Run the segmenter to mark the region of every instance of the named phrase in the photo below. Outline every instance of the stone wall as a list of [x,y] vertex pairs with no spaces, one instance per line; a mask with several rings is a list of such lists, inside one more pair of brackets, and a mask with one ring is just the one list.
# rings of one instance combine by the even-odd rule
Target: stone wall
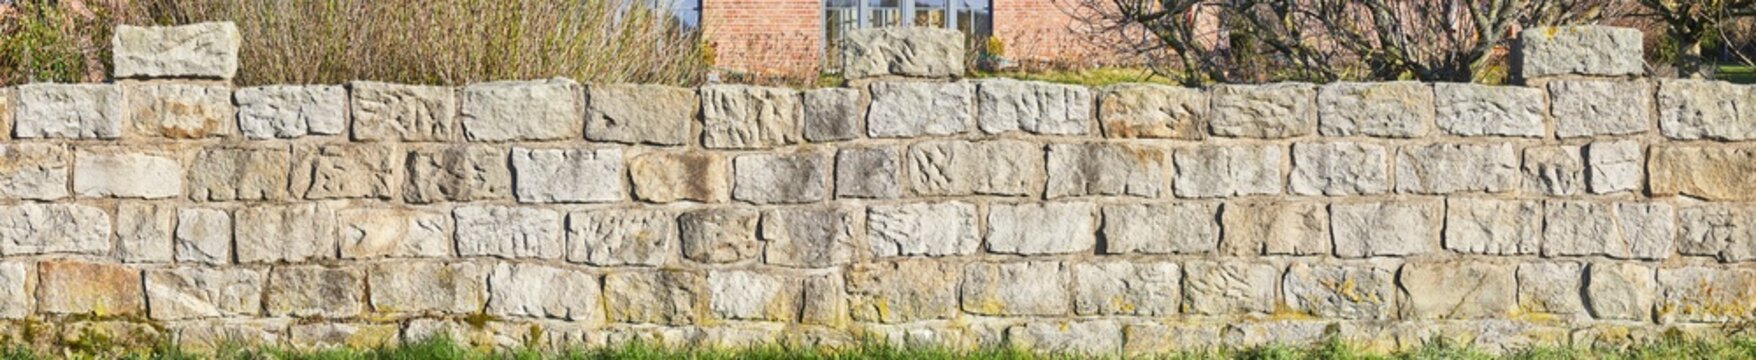
[[[1638,53],[1615,46],[1625,31],[1601,28],[1536,29],[1525,33],[1523,87],[1414,83],[1219,85],[1204,90],[1137,83],[1096,88],[1007,80],[877,77],[846,88],[802,90],[723,85],[696,88],[538,80],[445,87],[376,83],[232,87],[238,32],[225,23],[173,28],[120,28],[117,37],[115,84],[26,84],[0,90],[0,121],[10,132],[0,143],[0,338],[42,345],[170,337],[196,349],[226,340],[257,343],[370,345],[446,334],[478,345],[592,345],[644,340],[678,344],[740,345],[772,340],[820,345],[875,339],[903,344],[1010,345],[1085,352],[1144,352],[1212,345],[1296,344],[1331,336],[1389,349],[1444,335],[1495,350],[1537,344],[1590,344],[1648,339],[1664,332],[1713,333],[1756,314],[1756,144],[1756,86],[1639,78]],[[886,63],[932,64],[931,52],[870,50],[874,74],[913,69]],[[937,32],[871,36],[892,49],[934,48],[909,45]]]

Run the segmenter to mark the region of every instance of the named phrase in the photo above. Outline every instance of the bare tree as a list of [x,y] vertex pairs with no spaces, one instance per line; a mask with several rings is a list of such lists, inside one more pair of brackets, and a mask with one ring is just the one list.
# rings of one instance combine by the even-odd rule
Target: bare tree
[[[1676,45],[1676,56],[1672,61],[1680,77],[1710,78],[1717,69],[1703,54],[1705,43],[1716,41],[1731,47],[1734,37],[1726,31],[1734,28],[1738,21],[1756,18],[1756,0],[1637,0],[1644,11],[1635,15],[1655,18],[1664,24],[1668,36]],[[1744,62],[1748,63],[1752,60],[1739,53]]]

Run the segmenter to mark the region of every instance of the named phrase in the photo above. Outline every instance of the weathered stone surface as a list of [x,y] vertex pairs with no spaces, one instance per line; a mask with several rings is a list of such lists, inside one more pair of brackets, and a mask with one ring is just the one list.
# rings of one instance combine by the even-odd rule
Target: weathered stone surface
[[622,179],[624,172],[622,161],[624,152],[619,148],[597,149],[535,149],[519,147],[513,149],[511,154],[515,194],[520,203],[580,203],[611,202],[623,199],[624,187]]
[[1439,251],[1444,212],[1443,204],[1438,201],[1420,200],[1405,201],[1337,204],[1331,206],[1331,218],[1337,257],[1407,256],[1427,254]]
[[1273,311],[1276,303],[1276,283],[1282,274],[1280,268],[1272,264],[1232,261],[1224,262],[1192,261],[1184,264],[1183,311],[1188,314],[1203,316],[1217,316],[1247,314],[1265,314]]
[[[65,146],[50,144],[16,143],[0,145],[0,198],[13,199],[52,200],[64,198],[69,195],[68,186],[70,175],[72,155]],[[4,132],[4,128],[0,128],[0,132]]]
[[1278,83],[1266,85],[1218,85],[1211,90],[1212,102],[1212,117],[1209,124],[1213,135],[1223,137],[1259,138],[1274,139],[1307,136],[1316,132],[1318,113],[1316,102],[1317,89],[1314,85],[1303,83]]
[[1218,324],[1172,322],[1168,323],[1156,322],[1136,322],[1127,324],[1123,329],[1124,350],[1129,356],[1146,355],[1155,355],[1184,350],[1194,350],[1206,348],[1205,344],[1221,343],[1223,326]]
[[1290,265],[1282,283],[1282,292],[1291,310],[1327,319],[1384,320],[1392,317],[1395,284],[1394,269],[1375,264],[1310,264],[1299,262]]
[[1210,107],[1208,95],[1197,89],[1148,84],[1118,84],[1103,88],[1098,99],[1098,114],[1105,136],[1111,138],[1160,138],[1195,140],[1205,138]]
[[1043,316],[1067,314],[1071,307],[1071,273],[1067,265],[1057,262],[1024,262],[1020,263],[970,263],[965,268],[961,287],[962,310],[974,314],[996,316],[1024,316],[1028,315]]
[[1644,74],[1643,45],[1641,32],[1636,29],[1593,25],[1556,27],[1552,26],[1536,27],[1524,30],[1519,35],[1518,57],[1521,76],[1526,79],[1555,75],[1627,76]]
[[288,262],[292,263],[337,258],[338,248],[335,238],[336,224],[333,209],[322,203],[304,203],[287,205],[267,205],[239,209],[233,214],[234,222],[237,260],[241,263],[265,263]]
[[1047,147],[1048,155],[1047,168],[1048,174],[1046,196],[1051,199],[1067,197],[1108,195],[1153,198],[1159,197],[1165,191],[1167,171],[1171,165],[1167,159],[1168,151],[1151,146],[1114,143],[1083,143],[1079,144],[1052,144]]
[[868,208],[867,217],[867,242],[873,257],[913,256],[937,256],[966,255],[975,253],[981,241],[975,205],[959,202],[942,202],[889,205],[875,205]]
[[324,199],[361,198],[392,199],[403,177],[405,154],[394,145],[315,145],[294,148],[294,167],[290,181],[292,185],[291,193],[296,197],[313,200]]
[[212,137],[223,137],[236,133],[232,100],[232,91],[230,87],[170,83],[129,85],[123,87],[128,106],[126,111],[131,133],[147,137],[194,139]]
[[846,280],[840,272],[803,278],[803,289],[799,301],[802,308],[799,313],[799,322],[805,324],[838,327],[850,324],[849,305],[848,301]]
[[1146,254],[1192,254],[1209,253],[1215,250],[1219,244],[1221,232],[1220,223],[1216,220],[1219,209],[1217,204],[1176,203],[1172,204],[1120,204],[1102,206],[1102,216],[1103,254],[1141,253]]
[[1522,167],[1524,192],[1555,196],[1569,196],[1583,193],[1586,186],[1585,164],[1583,160],[1581,146],[1541,146],[1529,147],[1524,150]]
[[767,210],[762,214],[761,237],[765,244],[763,250],[765,262],[772,265],[812,268],[830,267],[849,263],[856,259],[859,247],[855,236],[860,217],[852,209],[833,207],[817,208],[794,208]]
[[[898,151],[891,148],[875,147],[840,148],[836,155],[835,174],[835,190],[837,198],[893,199],[900,196],[900,161]],[[947,149],[956,149],[961,147],[954,145],[948,145]],[[978,179],[958,179],[968,181]]]
[[1117,354],[1123,347],[1122,325],[1114,321],[1102,320],[1093,321],[1064,321],[1034,322],[1008,328],[1006,332],[1006,341],[1011,345],[1048,353],[1102,356]]
[[116,255],[123,263],[147,263],[170,262],[174,256],[173,238],[175,230],[176,210],[173,206],[139,202],[125,202],[117,205],[116,227],[117,243]]
[[583,106],[579,84],[564,77],[536,81],[503,81],[471,84],[462,88],[460,110],[464,137],[470,141],[529,141],[575,139],[581,136],[583,125],[580,119]]
[[1030,81],[1021,81],[999,78],[976,81],[977,117],[979,126],[985,133],[994,134],[1021,131],[1035,134],[1054,135],[1085,135],[1091,128],[1092,104],[1090,91],[1086,87]]
[[356,316],[362,313],[366,296],[365,289],[365,273],[356,269],[313,266],[285,266],[271,269],[264,296],[264,304],[268,314],[272,316],[288,316],[304,318],[340,318]]
[[660,266],[670,260],[678,247],[678,232],[675,214],[656,210],[597,210],[569,213],[567,229],[567,260],[601,266],[633,265],[642,266]]
[[1084,316],[1097,315],[1168,316],[1179,314],[1181,295],[1181,271],[1177,264],[1168,262],[1105,262],[1074,264],[1073,269],[1074,287],[1074,309],[1076,314]]
[[864,263],[852,265],[846,275],[850,306],[853,318],[858,321],[898,323],[951,318],[958,313],[958,282],[962,277],[962,266],[957,264],[931,261],[902,261],[896,262]]
[[560,259],[566,253],[561,231],[562,219],[561,214],[553,210],[523,207],[486,206],[456,208],[453,213],[456,224],[456,246],[460,256],[490,256],[513,259],[521,258]]
[[831,175],[831,159],[827,153],[812,151],[793,153],[740,155],[732,160],[735,178],[732,191],[733,199],[759,204],[774,204],[807,203],[822,201],[828,197],[828,185]]
[[709,311],[714,318],[728,320],[775,321],[787,322],[794,319],[800,308],[799,298],[801,282],[797,279],[751,271],[713,271],[706,276],[709,292]]
[[1664,203],[1632,203],[1614,204],[1568,201],[1549,201],[1545,206],[1545,225],[1543,233],[1543,254],[1547,256],[1588,256],[1599,255],[1622,259],[1662,259],[1672,254],[1672,208]]
[[1389,152],[1381,145],[1357,142],[1324,142],[1320,143],[1297,143],[1292,145],[1292,173],[1289,187],[1294,194],[1340,196],[1379,194],[1389,191]]
[[1590,301],[1586,302],[1592,315],[1599,319],[1641,321],[1650,320],[1656,289],[1655,278],[1656,274],[1654,269],[1646,265],[1621,262],[1601,262],[1588,265],[1585,280],[1585,294]]
[[784,88],[757,87],[742,85],[710,85],[700,88],[703,128],[702,141],[704,147],[719,149],[760,149],[799,143],[801,139],[801,103],[798,91]]
[[1494,86],[1440,82],[1434,84],[1437,117],[1436,121],[1439,128],[1452,135],[1473,136],[1540,137],[1545,133],[1544,118],[1546,93],[1542,89],[1517,86]]
[[65,261],[46,261],[39,263],[36,271],[38,286],[36,290],[38,311],[45,313],[63,315],[120,316],[140,315],[145,312],[146,298],[140,271],[126,268],[120,265]]
[[1579,263],[1561,262],[1532,262],[1519,265],[1516,272],[1518,287],[1518,308],[1521,313],[1554,316],[1565,319],[1570,318],[1583,317],[1587,315],[1582,296],[1582,268]]
[[494,268],[488,283],[490,293],[487,314],[498,316],[549,318],[588,322],[601,322],[606,317],[598,277],[582,271],[534,264],[516,264],[504,263]]
[[227,265],[232,261],[233,227],[231,215],[226,210],[220,209],[184,208],[178,210],[175,238],[175,259],[181,263],[198,263],[216,265]]
[[119,86],[108,84],[73,84],[34,83],[16,86],[17,102],[14,112],[12,135],[20,139],[48,138],[65,139],[116,139],[122,135],[124,117],[122,92]]
[[1444,194],[1481,192],[1496,193],[1512,191],[1518,184],[1519,169],[1516,156],[1511,145],[1506,143],[1485,144],[1438,143],[1436,144],[1403,146],[1398,152],[1396,162],[1396,189],[1398,193],[1413,194]]
[[1285,178],[1281,171],[1285,158],[1285,149],[1278,146],[1203,146],[1175,152],[1176,171],[1174,189],[1178,197],[1201,198],[1280,194],[1283,190]]
[[414,149],[409,152],[406,165],[408,180],[402,190],[403,200],[410,203],[432,203],[448,201],[468,201],[508,199],[512,197],[512,176],[508,161],[508,154],[505,149],[491,146],[466,146],[458,146]]
[[803,91],[802,96],[803,111],[802,116],[803,137],[807,140],[815,142],[824,142],[848,140],[860,137],[863,132],[863,125],[861,121],[865,107],[859,90],[844,88],[822,88]]
[[397,315],[445,314],[471,314],[480,312],[488,298],[488,268],[474,263],[445,263],[433,261],[413,261],[409,262],[376,263],[367,269],[367,283],[370,290],[369,300],[374,312]]
[[974,101],[974,86],[966,82],[943,83],[899,82],[879,82],[871,84],[869,91],[873,99],[866,116],[868,136],[879,138],[889,138],[952,135],[969,131],[973,118],[971,113]]
[[145,271],[145,296],[150,304],[149,315],[154,320],[179,320],[209,318],[255,316],[260,314],[265,277],[261,272],[245,269],[169,268]]
[[1678,211],[1679,233],[1676,239],[1678,250],[1684,255],[1714,256],[1723,261],[1732,262],[1756,259],[1756,218],[1754,210],[1746,206],[1725,204],[1698,204],[1684,207]]
[[607,300],[608,317],[610,321],[624,323],[640,323],[670,325],[694,324],[705,319],[709,305],[709,288],[705,277],[699,273],[665,270],[613,273],[606,276],[604,290]]
[[1741,108],[1740,104],[1756,103],[1756,87],[1745,85],[1735,85],[1729,82],[1688,79],[1668,79],[1660,82],[1658,91],[1659,125],[1662,133],[1669,138],[1687,140],[1705,139],[1727,141],[1739,141],[1756,139],[1756,109]]
[[1317,105],[1319,121],[1319,132],[1325,136],[1364,136],[1398,138],[1412,138],[1429,134],[1435,115],[1435,97],[1433,88],[1427,84],[1411,81],[1396,81],[1375,83],[1341,82],[1320,86],[1317,95]]
[[222,350],[233,349],[237,346],[255,347],[278,344],[285,339],[290,321],[280,319],[266,320],[244,319],[208,319],[204,320],[175,321],[164,324],[165,332],[176,339],[183,351],[198,354],[212,354]]
[[587,86],[588,102],[586,117],[586,138],[591,140],[635,144],[649,144],[667,146],[683,145],[691,141],[694,135],[693,123],[701,110],[699,97],[693,89],[647,84],[592,84]]
[[1330,216],[1323,204],[1312,202],[1238,202],[1225,205],[1221,211],[1219,219],[1224,226],[1224,238],[1219,245],[1220,253],[1239,256],[1258,255],[1322,255],[1331,253]]
[[107,149],[102,151],[81,151],[76,154],[73,173],[74,192],[80,197],[101,197],[159,199],[175,197],[181,195],[183,184],[183,169],[180,160],[169,156],[153,153],[127,153]]
[[36,300],[37,278],[34,268],[25,262],[0,262],[0,319],[20,319],[32,314],[36,309]]
[[658,203],[689,201],[709,203],[727,201],[730,194],[732,176],[729,162],[720,154],[712,152],[659,152],[639,155],[633,158],[629,165],[634,194],[640,200]]
[[455,89],[450,87],[396,84],[367,81],[349,82],[352,134],[353,139],[364,141],[397,141],[414,142],[458,140],[459,124],[456,116],[459,107]]
[[234,94],[237,105],[239,127],[247,138],[256,140],[269,139],[289,139],[312,135],[337,135],[347,132],[347,91],[343,86],[323,85],[272,85],[259,87],[240,88]]
[[1643,163],[1642,147],[1639,143],[1629,140],[1608,142],[1595,142],[1585,147],[1584,151],[1589,171],[1587,175],[1592,193],[1603,194],[1624,191],[1639,190],[1643,182],[1642,172],[1644,168]]
[[1406,319],[1472,319],[1505,317],[1516,309],[1516,279],[1512,266],[1469,261],[1452,262],[1416,262],[1405,264],[1398,276],[1401,291],[1399,303],[1401,316]]
[[290,152],[283,148],[210,148],[199,153],[191,167],[187,192],[192,201],[230,201],[281,200],[286,199],[291,158]]
[[708,263],[731,263],[756,258],[761,252],[761,244],[757,238],[757,234],[760,215],[756,210],[736,208],[715,208],[686,212],[680,215],[677,220],[680,234],[682,253],[684,257],[697,262]]
[[1096,208],[1090,203],[1043,203],[1039,204],[993,204],[988,209],[986,251],[994,253],[1030,255],[1076,253],[1090,253],[1096,245]]
[[896,27],[853,30],[837,45],[842,62],[842,74],[849,79],[856,79],[889,75],[916,77],[940,78],[964,75],[965,69],[965,37],[959,31],[922,27]]
[[1647,166],[1649,190],[1653,196],[1683,195],[1713,200],[1756,200],[1756,182],[1747,181],[1756,175],[1756,148],[1735,147],[1663,146],[1653,148]]
[[453,224],[449,215],[443,212],[403,207],[362,207],[337,210],[336,215],[338,225],[341,257],[347,259],[400,258],[423,257],[427,258],[451,256],[454,252],[451,236]]
[[1621,135],[1641,133],[1651,130],[1651,116],[1654,112],[1653,86],[1645,80],[1618,81],[1598,80],[1559,80],[1549,83],[1551,113],[1555,121],[1555,133],[1558,137],[1565,138],[1599,135]]
[[355,349],[388,347],[396,345],[399,327],[394,324],[375,324],[348,322],[319,322],[290,325],[286,343],[300,349],[327,349],[342,348]]
[[9,206],[0,206],[0,254],[9,256],[60,253],[91,254],[102,254],[110,249],[110,238],[111,220],[105,210],[85,205],[65,204],[21,203]]
[[237,73],[239,62],[238,56],[241,40],[237,27],[230,22],[208,22],[176,26],[158,26],[148,27],[121,25],[116,28],[111,44],[113,55],[113,72],[116,78],[152,78],[185,77],[230,79]]
[[1025,196],[1040,193],[1043,164],[1041,145],[1015,140],[997,140],[981,142],[955,140],[917,143],[909,148],[907,162],[908,186],[913,194],[926,196],[987,195]]
[[1719,323],[1730,321],[1746,321],[1756,317],[1756,272],[1750,269],[1701,266],[1689,266],[1676,268],[1658,268],[1656,281],[1658,285],[1659,297],[1656,308],[1659,323],[1685,322]]
[[1489,255],[1518,255],[1537,254],[1540,250],[1539,246],[1543,229],[1542,203],[1534,201],[1503,200],[1464,198],[1451,198],[1446,200],[1444,239],[1445,248],[1458,253]]

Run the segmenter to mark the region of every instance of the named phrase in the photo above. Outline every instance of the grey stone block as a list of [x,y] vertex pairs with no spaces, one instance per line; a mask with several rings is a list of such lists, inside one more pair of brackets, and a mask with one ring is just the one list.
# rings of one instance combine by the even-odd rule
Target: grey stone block
[[348,124],[347,91],[341,86],[312,85],[308,86],[284,85],[241,88],[234,93],[238,111],[238,122],[244,137],[257,140],[298,138],[309,135],[336,135],[346,133]]
[[733,159],[734,181],[731,198],[758,204],[777,204],[818,202],[828,198],[828,183],[831,176],[831,166],[828,154],[815,152],[741,155]]
[[965,73],[965,35],[955,30],[920,27],[888,27],[882,28],[853,30],[837,45],[842,61],[841,71],[848,80],[890,75],[937,78],[961,76]]
[[954,135],[969,132],[973,122],[974,86],[966,82],[940,83],[905,82],[878,82],[870,85],[869,91],[872,97],[872,102],[866,114],[867,135],[876,138],[893,138]]
[[1085,135],[1091,126],[1092,102],[1090,91],[1086,88],[1078,86],[1005,79],[991,79],[976,81],[977,117],[979,126],[985,133],[994,134],[1021,131],[1034,134],[1053,135]]
[[1433,88],[1426,84],[1409,81],[1375,83],[1339,82],[1320,87],[1317,96],[1317,105],[1319,120],[1319,132],[1325,136],[1362,136],[1400,138],[1413,138],[1427,135],[1431,130],[1435,115],[1435,97]]
[[1520,34],[1517,55],[1521,76],[1526,79],[1557,75],[1624,76],[1645,74],[1644,67],[1642,33],[1636,29],[1593,25],[1556,27],[1552,26],[1538,27],[1523,30]]
[[1213,135],[1223,137],[1279,139],[1312,135],[1316,132],[1318,112],[1316,102],[1317,89],[1314,85],[1302,83],[1278,83],[1267,85],[1221,85],[1214,87],[1210,94],[1212,98],[1212,116],[1210,126]]
[[580,85],[564,77],[538,81],[504,81],[471,84],[462,88],[460,110],[464,137],[470,141],[494,142],[505,141],[533,141],[575,139],[580,138],[583,125],[581,119],[582,103]]
[[237,27],[230,22],[207,22],[176,26],[158,26],[148,27],[121,25],[116,28],[111,42],[114,77],[119,78],[205,78],[231,79],[238,71],[241,37]]

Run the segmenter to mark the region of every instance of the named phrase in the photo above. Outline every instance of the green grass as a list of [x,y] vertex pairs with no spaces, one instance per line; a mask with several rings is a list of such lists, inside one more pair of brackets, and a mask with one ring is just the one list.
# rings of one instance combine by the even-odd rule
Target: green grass
[[1735,83],[1748,84],[1756,84],[1756,66],[1729,66],[1721,66],[1718,74],[1721,79]]

